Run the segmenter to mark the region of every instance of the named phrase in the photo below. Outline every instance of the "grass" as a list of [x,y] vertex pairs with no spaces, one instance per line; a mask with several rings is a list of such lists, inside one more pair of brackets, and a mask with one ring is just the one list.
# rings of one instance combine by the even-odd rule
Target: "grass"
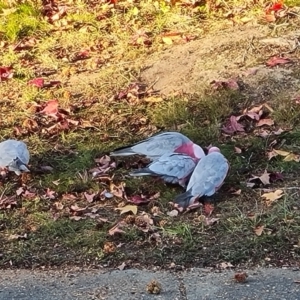
[[[243,10],[235,10],[242,2],[237,1],[193,7],[179,3],[142,1],[137,4],[120,1],[116,6],[85,1],[75,1],[67,6],[67,15],[53,22],[47,22],[40,2],[16,1],[9,6],[4,2],[0,2],[0,12],[5,15],[0,22],[0,32],[4,42],[0,55],[1,67],[13,66],[14,78],[0,82],[1,106],[0,139],[15,138],[27,141],[31,154],[31,174],[23,184],[13,174],[1,182],[0,191],[3,197],[14,197],[21,186],[34,196],[17,195],[13,205],[0,208],[0,267],[20,267],[59,266],[64,264],[117,266],[124,261],[133,266],[137,264],[167,266],[171,263],[199,266],[213,266],[223,261],[245,265],[264,264],[281,265],[297,263],[299,259],[299,231],[300,217],[297,199],[299,190],[286,187],[297,187],[298,163],[284,161],[280,156],[267,161],[266,152],[271,150],[273,142],[283,150],[299,153],[299,121],[300,109],[284,86],[267,77],[260,83],[269,90],[266,101],[275,111],[269,115],[277,124],[272,130],[281,127],[289,130],[279,135],[264,139],[256,135],[252,128],[247,128],[247,134],[231,137],[222,135],[220,129],[231,114],[237,115],[250,106],[257,104],[247,89],[236,91],[225,90],[215,91],[201,83],[194,95],[164,95],[156,102],[147,102],[148,97],[129,96],[118,100],[113,97],[137,80],[144,61],[150,55],[174,47],[163,42],[163,35],[171,32],[198,38],[215,32],[223,26],[228,27],[228,13],[233,14],[236,22],[246,17],[259,20],[266,2],[243,1]],[[167,213],[172,209],[169,203],[182,189],[149,178],[132,179],[127,176],[129,170],[144,164],[138,158],[116,159],[117,168],[108,172],[108,179],[95,180],[88,171],[96,166],[94,159],[109,153],[113,148],[140,140],[160,130],[179,130],[201,145],[206,146],[212,143],[218,146],[230,162],[230,172],[221,191],[212,198],[217,203],[212,216],[219,219],[215,225],[207,226],[201,209],[171,218]],[[84,193],[99,194],[105,189],[109,191],[125,182],[125,191],[129,197],[136,194],[153,195],[160,191],[160,196],[146,205],[139,206],[138,216],[122,215],[115,208],[124,206],[127,202],[121,198],[104,199],[99,196],[90,204]],[[283,173],[284,181],[272,183],[271,189],[284,188],[285,195],[270,207],[265,206],[261,198],[262,190],[246,188],[245,183],[252,175],[261,175],[265,170]],[[51,128],[59,122],[36,113],[36,106],[52,99],[58,99],[60,109],[68,110],[66,119],[71,120],[67,129]],[[61,85],[41,89],[28,85],[28,80],[42,76],[46,82],[60,79]],[[122,219],[126,224],[123,234],[109,235],[109,230]],[[230,55],[240,52],[241,45],[233,43]],[[255,229],[259,226],[265,226],[262,235],[255,235]],[[146,213],[154,222],[149,228],[144,218]],[[77,55],[88,50],[88,60]],[[232,190],[242,189],[241,195],[233,195]],[[52,168],[51,172],[41,171],[41,166]],[[234,153],[234,146],[243,150],[241,154]],[[19,50],[13,47],[20,42],[25,43]],[[291,69],[296,79],[298,72],[296,66]],[[86,210],[77,211],[75,205]],[[297,5],[289,1],[288,6]]]

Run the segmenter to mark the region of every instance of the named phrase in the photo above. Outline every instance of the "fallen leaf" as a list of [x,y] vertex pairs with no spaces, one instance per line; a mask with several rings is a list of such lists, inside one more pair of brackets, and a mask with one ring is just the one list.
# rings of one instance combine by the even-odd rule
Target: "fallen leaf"
[[205,217],[204,224],[205,222],[205,225],[209,226],[213,225],[219,221],[219,218],[211,218]]
[[44,108],[40,113],[48,115],[56,115],[58,112],[58,100],[56,99],[52,99],[54,100],[49,100],[46,104]]
[[274,125],[274,121],[271,119],[260,119],[257,124],[256,126],[259,127],[265,125],[271,126]]
[[124,261],[122,264],[117,267],[120,271],[123,271],[127,265],[126,264]]
[[217,265],[217,266],[222,269],[225,269],[235,267],[229,262],[223,262]]
[[116,247],[114,243],[112,242],[105,242],[103,248],[103,252],[107,254],[110,254],[115,252],[116,251]]
[[[247,184],[248,187],[252,187],[256,184],[254,183],[258,181],[264,185],[266,185],[270,184],[270,174],[272,173],[268,173],[265,169],[265,172],[260,176],[253,176],[253,178],[249,179],[250,185]],[[251,186],[251,183],[253,183],[253,186]]]
[[9,236],[8,235],[8,240],[14,240],[27,239],[27,234],[25,233],[24,235],[14,234],[13,234]]
[[13,76],[12,68],[10,67],[0,67],[0,82],[3,81],[7,80],[12,78]]
[[292,161],[299,162],[300,160],[300,156],[292,153],[290,153],[290,154],[286,156],[283,160],[284,161]]
[[286,63],[291,63],[292,61],[288,58],[283,58],[275,56],[275,57],[270,58],[266,63],[267,66],[273,67],[279,65],[288,64]]
[[242,191],[241,189],[238,190],[233,192],[230,194],[237,195],[241,195]]
[[86,210],[88,208],[86,207],[83,208],[79,207],[78,206],[76,203],[75,205],[73,205],[70,207],[72,211],[77,212],[82,212]]
[[203,210],[206,216],[210,216],[212,213],[214,209],[214,205],[210,203],[205,202],[203,206]]
[[173,210],[169,212],[167,212],[167,214],[168,216],[173,217],[178,216],[178,210]]
[[148,203],[150,202],[150,198],[147,197],[143,195],[133,195],[135,196],[128,197],[128,202],[136,204],[136,205]]
[[271,160],[272,158],[277,156],[279,154],[277,153],[273,150],[269,152],[267,152],[268,160]]
[[237,121],[237,117],[233,116],[232,115],[228,121],[224,127],[223,125],[222,131],[226,132],[224,133],[232,134],[236,132],[244,132],[244,126],[238,123]]
[[273,151],[277,154],[281,156],[287,156],[291,153],[290,152],[279,150],[274,149]]
[[34,78],[36,79],[29,80],[28,83],[30,85],[36,86],[36,87],[40,88],[44,87],[44,79],[42,78]]
[[257,226],[254,230],[254,231],[257,236],[261,236],[264,229],[264,228],[263,224],[262,226]]
[[132,212],[135,216],[137,213],[137,211],[138,209],[136,205],[126,205],[126,206],[118,208],[115,208],[115,210],[120,210],[120,215],[125,214],[123,213]]
[[284,195],[283,192],[283,190],[276,190],[276,191],[268,193],[263,194],[261,197],[265,198],[267,206],[269,206],[274,202],[279,199]]
[[235,281],[239,283],[243,283],[247,281],[248,274],[245,272],[239,272],[241,273],[236,273],[234,276]]
[[89,194],[86,192],[84,192],[84,195],[86,199],[89,203],[92,203],[96,194],[97,193]]
[[54,205],[55,209],[60,210],[61,210],[65,207],[64,206],[63,204],[59,202],[55,202]]
[[283,175],[279,172],[273,172],[271,173],[270,174],[270,182],[275,182],[279,180],[282,181],[284,180]]
[[238,148],[239,147],[234,147],[235,153],[239,153],[238,154],[242,153],[242,149]]
[[121,229],[121,228],[126,226],[126,222],[125,221],[121,221],[119,222],[109,230],[109,235],[113,235],[117,233],[121,233],[122,234],[126,232]]

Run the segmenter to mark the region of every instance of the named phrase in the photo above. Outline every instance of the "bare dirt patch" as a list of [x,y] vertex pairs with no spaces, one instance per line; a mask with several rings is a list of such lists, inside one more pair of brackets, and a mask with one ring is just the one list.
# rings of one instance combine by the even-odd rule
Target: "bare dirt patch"
[[[196,93],[203,84],[207,85],[214,80],[222,80],[230,78],[236,78],[242,80],[247,86],[248,92],[254,96],[260,96],[267,93],[270,89],[273,90],[273,85],[268,88],[269,82],[284,84],[288,84],[288,87],[297,90],[299,81],[299,76],[293,75],[293,71],[286,68],[269,68],[263,63],[270,57],[279,53],[288,53],[293,51],[300,34],[298,30],[293,31],[288,34],[278,37],[269,38],[270,32],[265,26],[257,26],[232,29],[219,32],[214,35],[210,34],[199,40],[183,45],[176,46],[161,54],[157,54],[150,58],[145,63],[144,69],[141,73],[141,77],[144,81],[149,83],[156,82],[154,87],[163,93],[168,94],[175,91],[181,91],[187,93]],[[256,70],[251,73],[248,68],[255,68]]]

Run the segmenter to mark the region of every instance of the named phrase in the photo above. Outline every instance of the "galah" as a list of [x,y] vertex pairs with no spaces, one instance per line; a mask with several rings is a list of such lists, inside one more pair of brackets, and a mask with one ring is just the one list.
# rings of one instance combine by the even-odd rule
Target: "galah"
[[156,159],[167,153],[182,153],[188,155],[193,158],[200,159],[205,156],[205,154],[202,148],[196,144],[193,143],[189,138],[178,132],[166,132],[159,134],[155,135],[147,139],[141,141],[135,144],[119,148],[110,153],[111,156],[118,156],[143,155],[152,160]]
[[5,168],[9,170],[9,171],[13,171],[18,175],[19,175],[23,172],[29,172],[29,170],[26,165],[29,163],[30,156],[29,152],[25,143],[21,141],[13,140],[9,139],[4,141],[0,143],[0,168]]
[[186,187],[186,182],[192,173],[197,163],[196,159],[184,154],[178,153],[166,153],[156,160],[151,163],[146,167],[135,171],[130,173],[131,176],[156,176],[162,178],[164,181],[175,184],[175,183],[179,183],[181,186]]
[[220,153],[220,149],[216,147],[211,147],[209,150],[208,155],[201,159],[197,164],[192,174],[185,193],[178,196],[174,199],[175,205],[179,210],[188,209],[192,209],[198,207],[200,204],[196,202],[200,197],[205,196],[212,196],[221,186],[228,172],[229,166],[227,159]]

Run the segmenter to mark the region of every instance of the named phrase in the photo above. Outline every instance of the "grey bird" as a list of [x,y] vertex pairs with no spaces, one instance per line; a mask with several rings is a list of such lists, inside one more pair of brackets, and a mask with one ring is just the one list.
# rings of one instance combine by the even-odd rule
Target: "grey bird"
[[23,172],[30,172],[27,166],[29,162],[30,156],[27,146],[24,142],[10,139],[4,141],[0,143],[0,168],[6,168],[10,171],[12,171],[19,175]]
[[211,147],[209,150],[208,155],[200,160],[194,170],[192,174],[185,193],[178,196],[174,199],[175,205],[180,210],[187,209],[192,209],[198,207],[200,204],[196,202],[200,197],[205,196],[211,196],[222,186],[223,182],[227,175],[229,169],[229,165],[227,159],[220,153],[220,149],[216,147]]
[[169,153],[171,154],[166,153],[156,160],[151,163],[146,167],[138,170],[136,170],[130,173],[131,176],[156,176],[162,178],[164,181],[175,184],[175,183],[179,183],[181,186],[186,187],[186,182],[189,178],[193,171],[196,165],[198,160],[195,159],[187,155],[179,153]]
[[182,134],[178,132],[165,132],[153,136],[147,139],[141,141],[135,144],[115,149],[114,151],[109,154],[112,156],[118,156],[143,155],[152,160],[156,159],[167,153],[172,153],[172,152],[185,154],[197,159],[200,159],[205,156],[205,154],[202,148],[196,144],[193,143],[189,138]]

